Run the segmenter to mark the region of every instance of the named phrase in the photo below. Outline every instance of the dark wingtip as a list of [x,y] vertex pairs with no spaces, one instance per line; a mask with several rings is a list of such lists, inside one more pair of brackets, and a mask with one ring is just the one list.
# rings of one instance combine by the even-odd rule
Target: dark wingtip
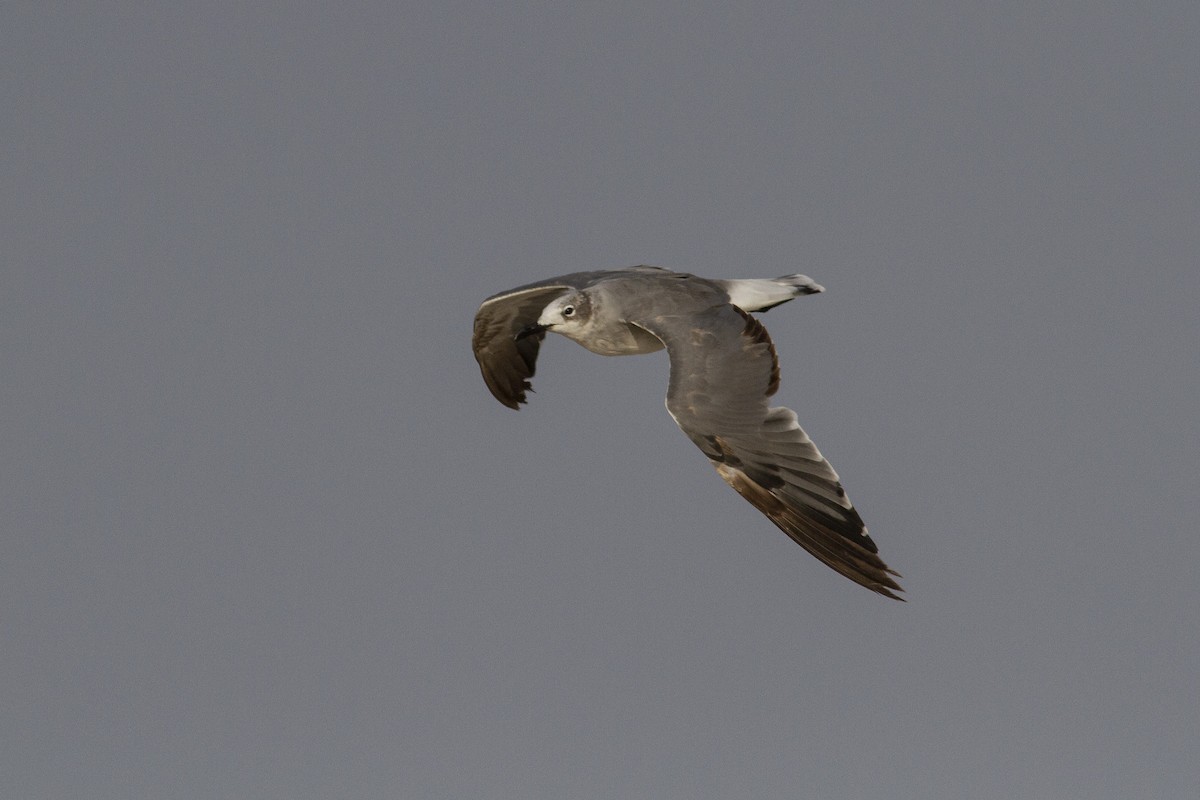
[[[889,580],[888,585],[873,585],[865,587],[879,594],[901,602],[907,602],[906,598],[894,593],[893,588],[897,593],[906,591],[895,582]],[[898,577],[898,573],[893,573]]]
[[526,393],[534,391],[526,381],[522,389],[514,393],[505,393],[502,395],[493,391],[493,393],[497,400],[507,407],[516,411],[520,410],[522,405],[527,403]]

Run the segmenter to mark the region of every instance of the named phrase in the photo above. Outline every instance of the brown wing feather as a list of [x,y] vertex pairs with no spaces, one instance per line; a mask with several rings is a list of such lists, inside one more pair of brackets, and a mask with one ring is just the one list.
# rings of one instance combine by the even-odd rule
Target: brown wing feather
[[528,336],[518,341],[514,338],[522,329],[536,321],[539,314],[552,299],[572,287],[563,283],[517,290],[489,299],[482,304],[475,317],[472,344],[474,353],[486,385],[496,399],[510,408],[519,409],[520,404],[526,402],[526,392],[531,390],[530,378],[535,374],[537,356],[544,333]]

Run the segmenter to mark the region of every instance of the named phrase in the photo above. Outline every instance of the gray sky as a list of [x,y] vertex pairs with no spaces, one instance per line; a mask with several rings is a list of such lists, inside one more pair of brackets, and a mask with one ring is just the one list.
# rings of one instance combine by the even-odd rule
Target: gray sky
[[[920,4],[439,4],[7,4],[0,14],[3,173],[0,384],[0,796],[15,798],[1073,798],[1188,797],[1200,783],[1198,409],[1200,198],[1200,7],[1196,3]],[[665,355],[605,360],[555,336],[544,346],[532,403],[516,414],[489,397],[468,349],[473,311],[487,294],[567,271],[653,263],[712,277],[766,277],[802,270],[829,289],[766,315],[783,367],[780,394],[840,473],[887,561],[904,574],[909,604],[879,598],[820,565],[727,488],[663,410]]]

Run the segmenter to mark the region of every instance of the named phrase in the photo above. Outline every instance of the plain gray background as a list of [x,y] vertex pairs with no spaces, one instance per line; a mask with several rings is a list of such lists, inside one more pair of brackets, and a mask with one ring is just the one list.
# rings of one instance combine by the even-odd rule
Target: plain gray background
[[[1200,7],[1195,3],[839,3],[7,4],[0,16],[3,117],[0,649],[0,795],[7,798],[1181,798],[1200,787],[1200,593],[1196,590],[1200,291]],[[486,295],[565,271],[653,263],[713,277],[767,277],[801,270],[829,288],[765,316],[783,363],[780,394],[840,473],[887,561],[904,574],[909,604],[876,597],[817,563],[727,488],[665,413],[666,355],[606,360],[553,336],[544,347],[531,405],[514,414],[487,395],[469,350],[472,314]]]

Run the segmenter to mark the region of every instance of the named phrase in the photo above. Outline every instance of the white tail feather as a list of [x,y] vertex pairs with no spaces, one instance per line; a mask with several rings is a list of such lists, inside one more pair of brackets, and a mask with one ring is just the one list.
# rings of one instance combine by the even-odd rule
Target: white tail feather
[[748,312],[764,311],[802,295],[823,292],[824,288],[805,275],[795,274],[772,279],[740,279],[717,281],[722,284],[729,296],[732,304]]

